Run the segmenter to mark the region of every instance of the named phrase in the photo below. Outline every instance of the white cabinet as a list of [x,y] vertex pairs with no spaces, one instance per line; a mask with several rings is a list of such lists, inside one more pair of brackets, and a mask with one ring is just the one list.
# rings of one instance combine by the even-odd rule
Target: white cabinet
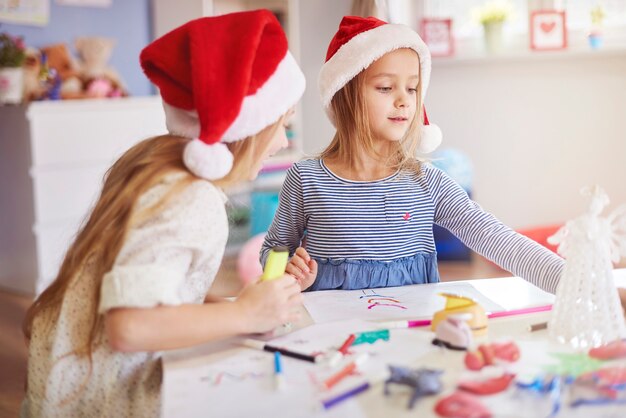
[[54,279],[67,248],[98,195],[105,172],[124,151],[140,140],[166,132],[164,116],[160,96],[120,99],[36,102],[21,107],[0,107],[0,286],[25,293],[38,294]]

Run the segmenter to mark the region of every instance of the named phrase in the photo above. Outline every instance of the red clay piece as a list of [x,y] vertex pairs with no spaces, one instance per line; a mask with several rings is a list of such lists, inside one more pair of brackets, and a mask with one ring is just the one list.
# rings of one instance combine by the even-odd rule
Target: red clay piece
[[434,408],[435,411],[439,416],[449,418],[491,418],[492,416],[491,412],[474,396],[461,391],[457,391],[451,395],[443,398],[438,401]]

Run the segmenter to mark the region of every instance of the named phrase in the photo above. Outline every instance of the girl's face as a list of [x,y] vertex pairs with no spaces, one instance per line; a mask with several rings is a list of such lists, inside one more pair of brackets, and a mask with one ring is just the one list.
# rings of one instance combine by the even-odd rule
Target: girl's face
[[419,59],[415,51],[407,48],[402,48],[386,54],[370,65],[365,71],[365,98],[370,128],[374,139],[389,141],[401,141],[416,114],[417,102],[417,88],[419,81]]
[[262,167],[264,161],[271,156],[275,154],[282,149],[288,147],[288,141],[286,133],[286,129],[294,113],[294,109],[292,108],[287,113],[284,118],[282,123],[272,131],[260,135],[269,135],[269,137],[258,138],[264,145],[258,147],[260,155],[255,158],[256,164],[250,172],[251,174],[249,180],[253,180],[256,179]]

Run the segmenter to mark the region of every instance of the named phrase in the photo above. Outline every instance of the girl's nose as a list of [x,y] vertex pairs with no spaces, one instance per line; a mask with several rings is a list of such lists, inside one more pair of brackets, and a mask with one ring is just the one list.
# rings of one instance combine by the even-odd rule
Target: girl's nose
[[409,104],[409,94],[405,92],[401,91],[400,91],[397,96],[395,102],[396,107],[407,107]]

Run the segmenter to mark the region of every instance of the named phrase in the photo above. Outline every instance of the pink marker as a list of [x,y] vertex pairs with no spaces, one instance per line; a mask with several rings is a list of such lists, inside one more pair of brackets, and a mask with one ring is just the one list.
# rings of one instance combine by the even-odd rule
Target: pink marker
[[[525,308],[501,311],[493,312],[489,312],[487,315],[488,318],[495,318],[527,314],[548,311],[552,309],[552,305],[543,305],[545,306],[540,306]],[[395,321],[378,323],[383,328],[395,329],[400,328],[409,328],[427,326],[431,325],[431,319],[423,319],[421,320]]]

